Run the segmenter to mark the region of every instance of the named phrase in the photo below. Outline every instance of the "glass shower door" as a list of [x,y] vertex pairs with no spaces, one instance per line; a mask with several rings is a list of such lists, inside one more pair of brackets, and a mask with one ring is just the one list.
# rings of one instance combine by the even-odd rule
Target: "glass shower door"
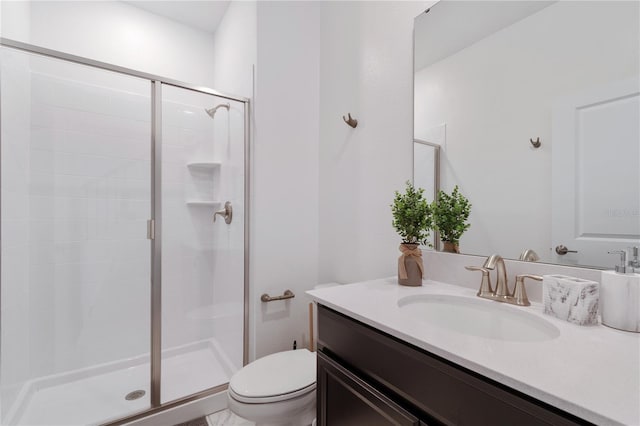
[[162,378],[161,399],[163,403],[226,384],[234,372],[243,365],[244,233],[244,103],[171,86],[162,85],[162,178],[161,182],[162,228]]
[[147,238],[147,221],[151,216],[151,93],[148,81],[72,63],[1,48],[1,254],[1,374],[0,391],[2,424],[68,425],[101,423],[149,408],[150,289],[150,242]]

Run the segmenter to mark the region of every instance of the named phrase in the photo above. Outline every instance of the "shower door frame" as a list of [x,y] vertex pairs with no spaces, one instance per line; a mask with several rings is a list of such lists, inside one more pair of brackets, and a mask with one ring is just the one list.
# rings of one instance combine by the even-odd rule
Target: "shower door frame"
[[[243,365],[248,364],[249,322],[249,250],[250,232],[249,228],[251,163],[250,148],[250,98],[226,94],[210,88],[187,83],[127,68],[70,54],[10,39],[0,37],[0,46],[113,72],[146,80],[150,83],[151,93],[151,217],[149,223],[148,236],[151,241],[151,287],[150,374],[150,407],[144,410],[105,424],[108,425],[121,425],[193,401],[216,394],[228,388],[228,383],[204,390],[163,404],[161,400],[161,378],[162,286],[161,266],[162,252],[161,242],[162,228],[161,192],[162,188],[161,176],[162,142],[162,84],[243,103],[244,115],[244,272],[243,329]],[[2,267],[0,260],[0,272]]]

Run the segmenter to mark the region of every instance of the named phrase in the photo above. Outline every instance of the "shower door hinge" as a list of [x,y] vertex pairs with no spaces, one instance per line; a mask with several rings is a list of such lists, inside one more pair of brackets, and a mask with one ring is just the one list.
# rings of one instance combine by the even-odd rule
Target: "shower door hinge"
[[151,219],[147,221],[147,238],[150,240],[154,240],[155,238],[155,220]]

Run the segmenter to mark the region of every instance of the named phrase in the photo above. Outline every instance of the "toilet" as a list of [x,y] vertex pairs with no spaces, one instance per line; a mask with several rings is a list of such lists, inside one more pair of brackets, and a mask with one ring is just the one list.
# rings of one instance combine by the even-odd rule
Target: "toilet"
[[271,425],[276,426],[308,426],[314,422],[316,411],[316,354],[306,349],[300,349],[271,354],[248,364],[232,376],[228,389],[228,406],[230,410],[239,416],[256,423],[257,426]]
[[[315,426],[316,420],[316,353],[306,349],[299,349],[271,354],[251,362],[233,375],[228,385],[228,408],[236,415],[256,423],[256,426]],[[340,283],[326,283],[313,286],[316,289],[336,286]],[[317,336],[317,326],[309,333]],[[310,320],[314,327],[316,322]]]

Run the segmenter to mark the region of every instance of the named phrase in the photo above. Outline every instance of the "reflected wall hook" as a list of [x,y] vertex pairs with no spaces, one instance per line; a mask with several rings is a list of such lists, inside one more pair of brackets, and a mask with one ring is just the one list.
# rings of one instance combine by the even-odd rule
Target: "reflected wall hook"
[[534,148],[538,148],[542,145],[541,144],[539,136],[535,141],[532,139],[530,139],[530,142]]
[[347,124],[353,128],[356,128],[358,124],[358,120],[352,118],[349,112],[348,115],[348,119],[344,116],[342,117],[346,124]]

